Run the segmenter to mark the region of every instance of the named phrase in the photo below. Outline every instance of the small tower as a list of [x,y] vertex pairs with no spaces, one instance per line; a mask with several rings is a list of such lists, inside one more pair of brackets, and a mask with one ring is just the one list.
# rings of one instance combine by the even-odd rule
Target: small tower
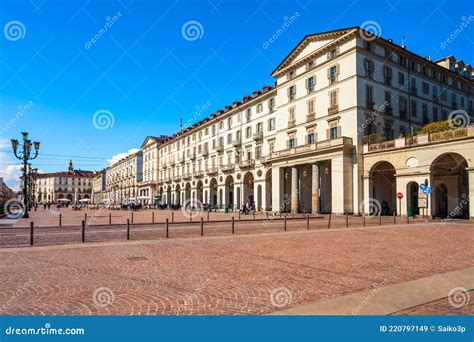
[[74,171],[72,160],[70,160],[68,167],[68,171],[69,173],[73,173]]

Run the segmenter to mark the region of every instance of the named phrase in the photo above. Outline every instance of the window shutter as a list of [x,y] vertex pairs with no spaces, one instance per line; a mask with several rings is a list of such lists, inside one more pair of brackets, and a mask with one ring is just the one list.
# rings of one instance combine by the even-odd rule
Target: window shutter
[[310,88],[309,87],[309,78],[307,78],[305,82],[306,89]]
[[330,129],[326,129],[326,139],[329,140],[330,138]]
[[337,137],[341,137],[341,128],[343,127],[339,126],[337,128]]
[[336,66],[336,74],[339,75],[340,70],[339,65],[338,63]]
[[328,68],[327,73],[327,77],[330,81],[331,77],[331,68]]

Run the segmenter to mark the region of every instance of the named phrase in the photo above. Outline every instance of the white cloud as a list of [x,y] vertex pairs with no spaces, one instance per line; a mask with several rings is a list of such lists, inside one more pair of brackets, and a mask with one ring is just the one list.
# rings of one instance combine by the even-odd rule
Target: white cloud
[[21,166],[18,160],[14,159],[13,155],[4,151],[12,151],[11,142],[7,138],[0,137],[0,176],[7,185],[15,191],[19,189],[19,178],[21,174]]
[[139,149],[134,148],[127,151],[128,152],[119,153],[111,157],[111,159],[107,159],[107,160],[111,166],[112,165],[122,159],[129,155],[130,155],[139,151]]

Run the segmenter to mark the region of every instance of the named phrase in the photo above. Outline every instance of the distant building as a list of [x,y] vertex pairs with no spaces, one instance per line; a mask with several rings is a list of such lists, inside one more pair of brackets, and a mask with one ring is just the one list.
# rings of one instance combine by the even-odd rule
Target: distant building
[[106,169],[105,168],[106,178],[106,194],[107,202],[118,204],[125,204],[137,201],[138,189],[138,184],[143,180],[143,152],[141,151],[127,156]]
[[95,171],[75,170],[71,159],[68,166],[68,170],[64,172],[46,173],[39,174],[35,176],[33,185],[34,189],[34,202],[56,202],[60,199],[67,198],[73,203],[86,198],[91,198],[92,188],[92,179],[96,173]]

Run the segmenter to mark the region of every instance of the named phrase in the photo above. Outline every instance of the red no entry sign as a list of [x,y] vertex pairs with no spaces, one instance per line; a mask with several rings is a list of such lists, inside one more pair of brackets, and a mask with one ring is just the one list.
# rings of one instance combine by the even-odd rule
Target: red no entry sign
[[404,198],[403,197],[403,193],[402,192],[398,192],[397,194],[397,198],[400,199]]

